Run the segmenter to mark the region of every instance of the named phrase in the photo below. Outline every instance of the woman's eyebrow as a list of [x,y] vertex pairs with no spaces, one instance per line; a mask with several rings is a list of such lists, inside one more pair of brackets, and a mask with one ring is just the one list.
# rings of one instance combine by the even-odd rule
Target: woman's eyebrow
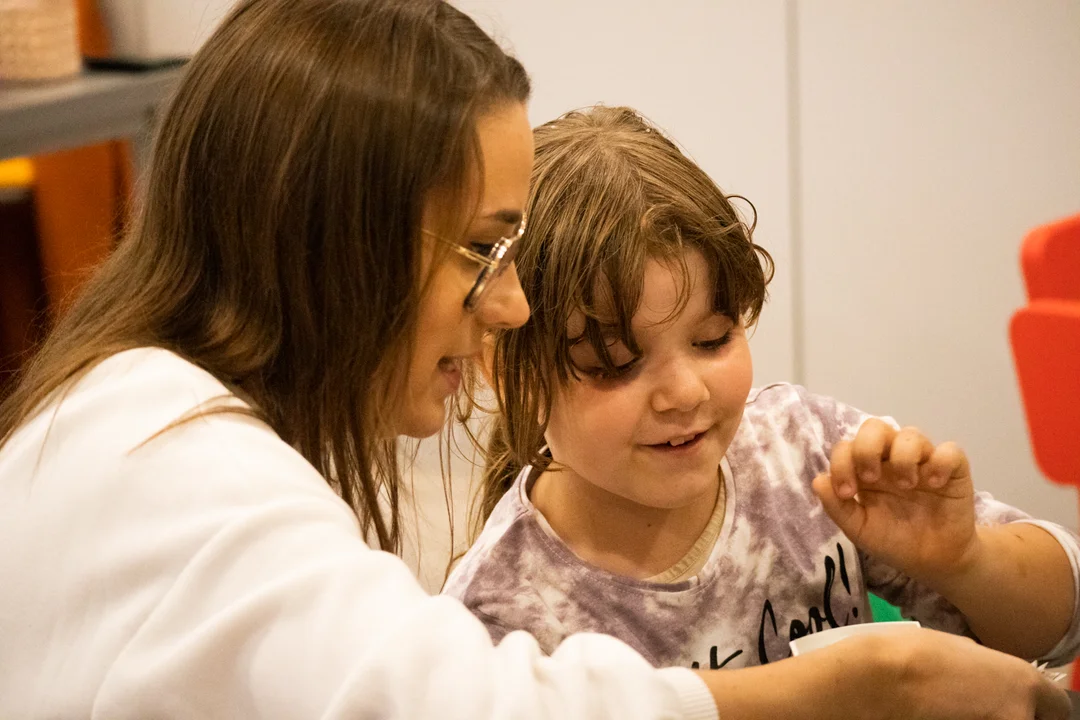
[[499,209],[481,215],[477,220],[486,221],[494,221],[508,225],[517,225],[522,219],[522,212],[518,210],[506,209]]

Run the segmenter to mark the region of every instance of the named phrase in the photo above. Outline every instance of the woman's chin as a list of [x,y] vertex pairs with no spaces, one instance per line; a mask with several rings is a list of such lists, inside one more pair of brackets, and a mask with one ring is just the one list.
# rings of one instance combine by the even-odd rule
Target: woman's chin
[[413,408],[401,416],[396,424],[394,435],[422,439],[434,436],[440,432],[447,423],[447,411],[445,403],[421,408]]

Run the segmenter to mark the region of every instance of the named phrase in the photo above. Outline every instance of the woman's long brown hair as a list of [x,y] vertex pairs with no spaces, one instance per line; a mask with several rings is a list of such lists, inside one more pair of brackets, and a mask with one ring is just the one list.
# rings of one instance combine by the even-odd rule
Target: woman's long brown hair
[[645,264],[649,258],[666,260],[685,272],[684,251],[691,248],[703,254],[711,274],[714,310],[753,326],[762,308],[773,272],[771,255],[752,241],[752,226],[743,222],[730,200],[694,162],[658,129],[630,108],[600,106],[570,113],[535,130],[536,157],[528,206],[529,227],[516,266],[533,315],[524,327],[495,332],[492,381],[499,407],[488,428],[484,473],[473,510],[473,533],[484,522],[525,464],[544,471],[552,460],[541,452],[554,391],[579,377],[568,352],[576,338],[567,337],[567,321],[574,310],[582,311],[586,319],[582,337],[591,343],[603,365],[613,368],[601,326],[615,324],[631,352],[637,347],[630,326],[641,296]]
[[[329,480],[384,549],[400,549],[399,473],[395,441],[386,439],[388,412],[403,390],[421,293],[419,230],[424,203],[435,191],[452,196],[465,215],[479,166],[476,118],[500,103],[525,102],[530,91],[526,72],[466,16],[440,0],[243,0],[192,60],[161,122],[143,195],[125,237],[60,322],[0,409],[0,444],[50,399],[99,362],[122,350],[147,346],[166,348],[207,370],[250,402],[255,412]],[[385,492],[390,512],[380,512],[379,492]]]

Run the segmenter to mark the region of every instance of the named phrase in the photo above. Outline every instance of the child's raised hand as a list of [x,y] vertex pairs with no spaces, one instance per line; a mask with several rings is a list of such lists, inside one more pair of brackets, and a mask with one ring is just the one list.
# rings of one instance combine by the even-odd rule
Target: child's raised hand
[[974,492],[966,454],[954,443],[944,443],[935,447],[918,429],[908,427],[898,431],[881,420],[871,418],[861,426],[854,440],[837,443],[832,452],[830,472],[817,477],[812,484],[826,511],[848,537],[862,550],[912,577],[928,580],[945,577],[962,570],[975,553],[977,542],[974,507]]

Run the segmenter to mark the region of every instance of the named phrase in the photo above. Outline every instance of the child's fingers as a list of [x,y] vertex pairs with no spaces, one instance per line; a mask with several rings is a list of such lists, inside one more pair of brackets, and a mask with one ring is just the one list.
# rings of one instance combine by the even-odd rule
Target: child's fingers
[[831,474],[826,473],[816,477],[812,484],[814,490],[820,500],[825,511],[841,530],[850,537],[855,537],[865,521],[866,509],[852,497],[848,498],[839,496],[835,490],[836,484]]
[[858,486],[852,454],[852,443],[847,441],[840,441],[834,445],[831,456],[829,474],[822,476],[828,478],[834,492],[838,498],[845,500],[853,498],[858,491]]
[[890,456],[890,450],[896,433],[895,429],[883,421],[876,418],[870,418],[860,428],[852,444],[852,452],[855,472],[861,484],[872,484],[877,481],[881,474],[881,465],[883,460],[888,460]]
[[931,488],[940,489],[953,479],[970,477],[970,469],[966,454],[955,442],[946,442],[936,447],[925,466],[924,474],[926,484]]
[[929,461],[934,450],[934,446],[928,438],[915,427],[905,427],[896,434],[889,452],[889,459],[898,487],[905,489],[913,489],[918,485],[920,477],[920,465]]

